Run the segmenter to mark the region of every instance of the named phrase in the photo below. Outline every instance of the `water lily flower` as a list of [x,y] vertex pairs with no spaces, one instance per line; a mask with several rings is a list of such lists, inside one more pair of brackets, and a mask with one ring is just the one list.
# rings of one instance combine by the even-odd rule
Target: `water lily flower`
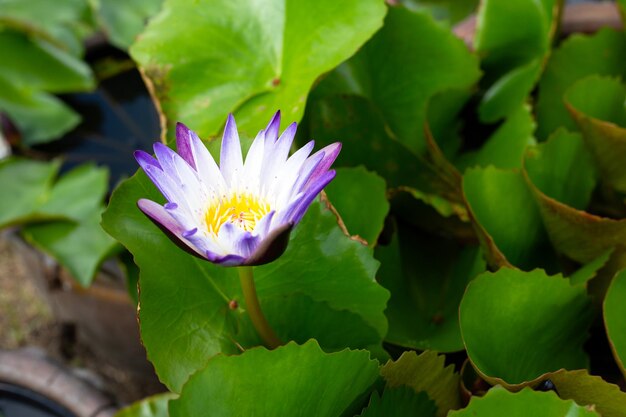
[[290,231],[301,220],[312,201],[335,176],[335,171],[330,169],[341,148],[339,143],[332,144],[311,155],[314,145],[313,140],[288,157],[298,124],[292,122],[279,137],[280,112],[277,112],[264,130],[260,131],[251,145],[244,162],[238,133],[233,115],[228,116],[223,135],[219,167],[197,135],[181,123],[177,123],[176,134],[177,153],[162,143],[154,143],[155,158],[143,151],[135,151],[135,157],[141,167],[167,200],[165,206],[145,198],[138,201],[139,208],[180,246],[195,255],[224,266],[246,266],[259,265],[273,261],[286,250]]

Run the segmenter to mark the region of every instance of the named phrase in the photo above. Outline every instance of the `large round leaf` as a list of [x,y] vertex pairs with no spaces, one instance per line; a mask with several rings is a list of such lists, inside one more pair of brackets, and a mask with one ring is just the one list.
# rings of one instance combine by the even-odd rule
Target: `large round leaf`
[[377,361],[370,360],[368,351],[354,351],[346,350],[332,354],[323,353],[316,341],[312,340],[301,346],[292,343],[271,351],[261,348],[249,350],[238,356],[219,355],[210,360],[206,367],[191,377],[184,387],[179,398],[170,402],[170,417],[206,416],[208,410],[213,417],[248,416],[268,417],[281,416],[308,416],[331,417],[340,416],[354,401],[365,393],[378,377]]
[[496,387],[489,390],[487,394],[483,397],[474,396],[466,408],[449,414],[450,417],[471,417],[475,416],[486,417],[525,417],[529,416],[538,417],[597,417],[601,416],[590,407],[579,406],[572,400],[565,401],[559,398],[555,392],[539,392],[527,388],[517,393],[511,393],[500,387]]
[[517,389],[536,380],[546,373],[555,371],[561,368],[570,369],[585,368],[587,361],[586,355],[582,349],[582,343],[587,339],[587,329],[591,321],[592,313],[584,286],[571,286],[569,281],[559,276],[548,276],[541,270],[526,272],[504,268],[496,272],[482,274],[469,284],[460,306],[460,325],[467,352],[472,363],[478,372],[491,383],[498,383]]
[[381,26],[385,11],[384,2],[376,0],[353,0],[338,2],[331,0],[314,1],[278,0],[263,2],[247,0],[166,0],[161,11],[151,22],[131,49],[131,54],[144,70],[154,87],[154,92],[170,125],[181,119],[203,137],[218,133],[228,113],[235,112],[240,129],[252,135],[262,128],[277,109],[282,109],[286,121],[300,120],[308,92],[316,78],[330,70],[349,57]]
[[[120,186],[113,194],[110,205],[103,217],[103,227],[130,250],[140,269],[140,314],[142,338],[149,357],[162,381],[173,391],[179,391],[190,374],[203,367],[209,358],[219,352],[238,353],[241,346],[245,348],[261,343],[243,309],[243,300],[235,269],[216,266],[196,258],[178,248],[137,209],[136,202],[141,197],[162,201],[162,197],[144,174],[140,173]],[[364,347],[380,343],[388,328],[383,312],[389,295],[374,279],[378,265],[369,248],[345,235],[331,212],[316,202],[292,234],[292,240],[286,253],[275,262],[255,269],[257,289],[261,304],[269,321],[282,339],[303,342],[313,337],[319,339],[325,349],[338,350],[347,347]],[[233,299],[240,304],[239,308],[231,309]]]
[[623,302],[626,300],[626,271],[622,271],[615,276],[606,295],[603,308],[604,314],[604,320],[607,333],[615,359],[624,375],[626,376],[626,303]]

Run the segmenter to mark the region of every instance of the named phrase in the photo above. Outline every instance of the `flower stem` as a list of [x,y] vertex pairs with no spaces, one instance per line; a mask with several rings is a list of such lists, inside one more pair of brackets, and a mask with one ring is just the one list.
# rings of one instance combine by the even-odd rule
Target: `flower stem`
[[261,309],[257,295],[254,281],[253,268],[249,266],[237,267],[238,270],[247,311],[256,330],[263,340],[268,348],[273,349],[279,347],[282,343],[268,323]]

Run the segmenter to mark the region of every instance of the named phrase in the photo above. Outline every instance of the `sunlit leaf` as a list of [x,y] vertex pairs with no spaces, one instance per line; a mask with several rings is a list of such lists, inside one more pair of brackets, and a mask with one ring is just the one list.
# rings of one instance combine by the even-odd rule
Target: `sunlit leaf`
[[170,402],[169,409],[171,417],[204,416],[209,409],[211,416],[256,416],[260,417],[287,416],[309,416],[332,417],[340,415],[349,408],[352,402],[365,393],[375,381],[378,375],[377,361],[370,360],[368,352],[346,350],[332,354],[324,353],[315,341],[312,340],[301,346],[291,343],[271,351],[261,348],[251,349],[238,356],[219,355],[211,359],[205,368],[193,375],[183,388],[179,398]]
[[[218,133],[228,113],[235,113],[240,129],[252,135],[265,126],[266,122],[277,109],[282,109],[285,122],[297,121],[301,118],[309,90],[316,79],[352,55],[381,25],[385,10],[384,2],[374,0],[351,0],[338,3],[332,0],[302,2],[291,0],[269,2],[213,0],[166,0],[162,10],[150,23],[129,52],[143,69],[153,85],[155,94],[170,126],[182,119],[203,138]],[[354,30],[354,25],[358,23],[359,30]]]

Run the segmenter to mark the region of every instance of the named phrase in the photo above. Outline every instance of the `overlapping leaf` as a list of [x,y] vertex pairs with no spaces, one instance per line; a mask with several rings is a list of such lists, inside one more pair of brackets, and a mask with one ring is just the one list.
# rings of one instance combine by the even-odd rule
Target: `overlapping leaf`
[[[558,16],[559,4],[554,0],[529,1],[525,0],[513,0],[505,3],[495,0],[484,0],[480,5],[477,17],[477,25],[474,43],[476,51],[482,56],[481,67],[487,72],[482,84],[489,86],[478,108],[481,121],[491,123],[509,115],[523,103],[537,81],[542,70],[544,57],[547,54],[550,42],[555,30],[555,16]],[[518,24],[521,20],[525,24]]]
[[[387,141],[396,140],[417,155],[425,152],[424,126],[428,101],[437,93],[452,89],[467,89],[475,83],[479,76],[478,61],[460,40],[454,37],[450,30],[439,25],[426,13],[412,12],[403,8],[390,8],[383,28],[350,60],[331,73],[320,85],[315,93],[317,97],[348,94],[366,98],[387,126],[388,132],[379,142],[378,147],[385,149]],[[452,120],[453,114],[446,120]]]
[[[285,121],[298,121],[302,116],[308,92],[316,78],[330,70],[349,57],[381,26],[385,10],[384,4],[376,0],[351,0],[338,3],[332,0],[312,1],[278,0],[260,3],[248,0],[229,1],[195,0],[166,0],[161,11],[151,22],[131,49],[131,54],[144,70],[154,87],[154,92],[170,125],[181,119],[203,137],[215,134],[219,131],[228,113],[235,113],[240,128],[253,136],[277,109],[282,109]],[[359,30],[354,30],[354,24],[358,24]]]
[[429,398],[434,401],[437,406],[437,417],[445,416],[450,411],[461,407],[459,387],[459,375],[455,373],[452,365],[444,366],[445,358],[432,351],[426,351],[418,356],[414,351],[407,351],[397,360],[388,362],[379,370],[389,388],[405,386],[411,387],[416,392],[426,392]]
[[460,156],[456,163],[459,169],[476,166],[485,167],[492,165],[497,168],[506,169],[521,168],[523,157],[526,147],[536,143],[533,134],[535,127],[535,123],[531,115],[529,106],[524,105],[513,111],[497,130],[492,134],[481,148],[477,151],[467,153]]
[[384,180],[375,174],[368,171],[362,167],[337,169],[337,177],[324,189],[330,200],[344,222],[348,232],[352,235],[357,235],[365,240],[372,248],[376,243],[377,239],[382,230],[384,221],[389,209],[389,204],[386,197],[386,184]]
[[613,248],[618,248],[616,252],[623,252],[623,243],[626,231],[626,221],[601,217],[581,210],[587,207],[596,183],[596,175],[594,166],[580,136],[559,129],[547,143],[528,151],[525,162],[525,173],[534,196],[538,203],[542,218],[553,245],[557,251],[580,263],[590,263]]
[[49,163],[39,162],[30,160],[8,159],[0,162],[0,193],[11,198],[0,199],[0,226],[5,227],[10,225],[23,223],[33,218],[42,217],[36,214],[38,208],[45,202],[59,167],[59,162]]
[[378,277],[379,282],[390,291],[391,297],[386,312],[389,323],[389,331],[385,340],[398,345],[418,349],[432,349],[442,352],[462,350],[463,346],[458,320],[458,307],[466,286],[474,277],[485,270],[485,264],[480,250],[476,247],[463,247],[456,242],[420,232],[406,224],[402,224],[398,229],[397,234],[388,246],[379,246],[376,251],[376,257],[382,262]]
[[30,145],[56,138],[77,125],[80,119],[77,114],[50,93],[88,90],[94,86],[93,76],[88,66],[77,58],[37,36],[31,36],[0,26],[0,48],[6,56],[19,57],[19,59],[6,59],[0,67],[0,111],[7,113],[20,130],[25,144]]
[[626,317],[626,307],[624,301],[626,294],[626,271],[622,271],[615,276],[607,292],[603,307],[605,326],[611,347],[616,361],[623,374],[626,375],[626,322],[623,317]]
[[[94,30],[90,7],[88,2],[83,0],[67,0],[56,2],[51,2],[47,0],[31,0],[27,2],[11,0],[1,0],[0,5],[0,26],[12,27],[29,34],[37,36],[53,44],[61,50],[76,56],[80,55],[83,50],[82,40]],[[8,63],[4,60],[3,65]]]
[[381,397],[375,391],[370,398],[370,403],[359,416],[362,417],[377,417],[381,416],[392,417],[403,417],[408,415],[424,417],[435,417],[437,409],[437,407],[424,391],[417,393],[412,389],[405,386],[384,390]]
[[626,172],[623,168],[623,161],[626,156],[626,113],[623,102],[626,98],[626,88],[618,79],[593,76],[578,81],[566,91],[564,99],[566,104],[583,135],[586,144],[596,162],[604,182],[610,186],[621,192],[626,192]]
[[211,359],[205,368],[193,375],[183,389],[179,398],[170,402],[169,411],[171,417],[204,416],[209,409],[212,416],[252,415],[262,417],[279,416],[307,416],[336,417],[347,411],[353,402],[366,393],[378,376],[377,362],[370,359],[367,351],[357,351],[345,350],[331,354],[326,353],[312,340],[301,346],[291,343],[271,351],[261,348],[251,349],[238,356],[219,355]]
[[163,0],[94,0],[95,6],[99,18],[110,42],[119,48],[127,50],[144,28],[149,18],[155,15],[161,8]]
[[[521,173],[514,171],[502,170],[491,167],[466,170],[463,180],[463,190],[471,211],[474,223],[480,233],[486,233],[488,237],[492,239],[495,248],[487,241],[481,242],[486,253],[497,251],[501,252],[511,264],[524,269],[532,269],[538,266],[552,266],[553,258],[547,237],[542,222],[540,214],[531,192],[525,182]],[[492,264],[494,256],[488,256]],[[495,263],[495,267],[502,266]]]
[[504,268],[496,272],[482,274],[469,284],[460,306],[460,322],[463,338],[470,360],[480,375],[493,384],[498,383],[513,389],[518,389],[540,379],[544,374],[561,369],[580,369],[586,366],[588,360],[581,346],[587,337],[587,329],[591,322],[592,313],[584,285],[571,286],[569,281],[560,276],[548,276],[541,270],[526,272]]
[[616,385],[608,383],[601,378],[597,376],[590,375],[587,370],[579,370],[571,371],[561,370],[554,373],[549,376],[550,380],[554,385],[560,397],[565,400],[574,400],[578,405],[593,407],[598,413],[604,417],[622,417],[626,416],[626,394]]
[[115,414],[115,417],[169,417],[168,408],[168,402],[172,399],[176,397],[174,394],[168,393],[160,394],[144,399],[122,409]]
[[551,55],[539,85],[539,90],[536,108],[536,113],[538,126],[536,135],[540,139],[545,139],[559,127],[564,127],[570,130],[575,130],[577,126],[565,107],[563,100],[565,92],[573,83],[580,79],[593,74],[613,76],[626,76],[623,63],[626,58],[626,38],[623,33],[605,27],[592,35],[585,35],[579,34],[573,35],[563,42]]
[[554,391],[544,392],[534,391],[528,388],[516,393],[512,393],[499,386],[489,390],[487,394],[483,397],[474,396],[465,409],[450,413],[450,417],[468,417],[472,416],[491,417],[499,417],[504,415],[512,417],[524,417],[532,415],[538,417],[558,417],[565,416],[591,417],[600,415],[591,408],[581,406],[571,400],[562,400]]

